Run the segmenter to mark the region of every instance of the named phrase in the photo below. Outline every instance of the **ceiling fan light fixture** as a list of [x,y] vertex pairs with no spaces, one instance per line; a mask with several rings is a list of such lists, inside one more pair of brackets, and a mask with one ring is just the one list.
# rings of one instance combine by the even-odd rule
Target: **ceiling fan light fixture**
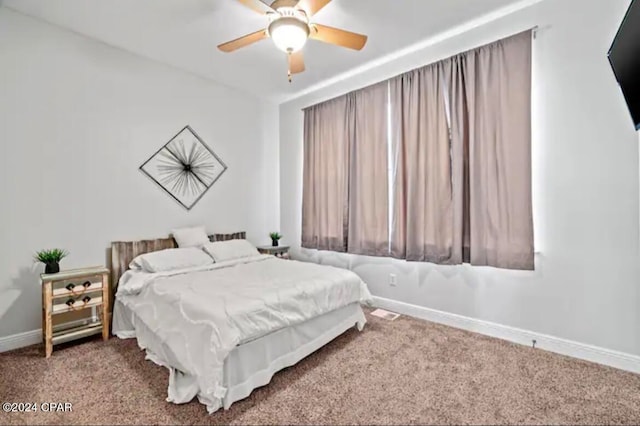
[[287,53],[293,53],[298,51],[303,48],[309,36],[310,32],[308,24],[297,18],[285,16],[275,20],[268,26],[268,32],[274,43],[279,49]]

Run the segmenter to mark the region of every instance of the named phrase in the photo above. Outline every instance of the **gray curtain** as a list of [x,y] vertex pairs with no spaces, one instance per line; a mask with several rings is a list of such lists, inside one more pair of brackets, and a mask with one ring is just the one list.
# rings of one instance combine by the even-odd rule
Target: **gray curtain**
[[414,261],[425,261],[437,263],[457,263],[461,262],[460,248],[454,239],[453,203],[451,177],[451,159],[448,122],[446,116],[443,67],[439,63],[409,72],[390,80],[393,168],[392,173],[394,185],[393,218],[391,233],[391,256]]
[[304,111],[304,150],[302,236],[302,247],[343,252],[346,251],[347,245],[349,165],[350,155],[350,142],[352,138],[354,105],[351,97],[346,95],[308,108]]
[[452,86],[461,98],[462,89],[456,88],[456,82],[464,82],[464,103],[451,110],[454,124],[453,144],[464,151],[468,143],[468,221],[470,262],[474,265],[485,265],[511,269],[534,270],[534,257],[531,180],[531,119],[532,41],[531,32],[528,31],[466,53],[453,60],[460,75],[454,78]]
[[[312,107],[305,110],[305,136],[302,247],[400,258],[444,264],[470,263],[512,269],[534,269],[534,257],[531,182],[531,32],[527,31],[399,76],[387,81]],[[389,198],[388,149],[391,153],[391,182],[393,195]],[[389,222],[389,202],[392,215]]]
[[304,114],[304,154],[302,246],[321,250],[344,251],[357,254],[388,256],[388,204],[387,143],[388,121],[387,117],[388,85],[384,82],[305,109]]
[[391,236],[391,256],[409,260],[448,264],[465,262],[511,269],[534,269],[534,259],[531,187],[531,32],[520,34],[407,73],[390,80],[392,125],[393,185],[394,191]]
[[384,82],[363,89],[353,93],[354,115],[349,172],[349,209],[348,232],[348,253],[378,256],[387,256],[389,252],[388,200],[388,115],[388,84]]

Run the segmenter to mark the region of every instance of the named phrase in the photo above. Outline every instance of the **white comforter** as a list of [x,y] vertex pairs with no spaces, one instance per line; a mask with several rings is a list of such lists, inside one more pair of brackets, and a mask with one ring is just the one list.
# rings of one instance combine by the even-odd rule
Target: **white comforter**
[[[272,256],[261,255],[239,260],[225,262],[187,270],[151,274],[140,271],[128,271],[121,279],[116,298],[135,313],[138,320],[160,340],[165,353],[152,355],[173,368],[172,377],[178,372],[197,378],[197,396],[211,413],[219,408],[226,391],[223,385],[223,361],[235,346],[288,326],[297,324],[356,302],[368,302],[371,296],[364,282],[354,272],[328,266],[278,259]],[[170,385],[169,401],[182,402],[181,397],[171,395]],[[143,347],[147,346],[138,336],[139,344]]]

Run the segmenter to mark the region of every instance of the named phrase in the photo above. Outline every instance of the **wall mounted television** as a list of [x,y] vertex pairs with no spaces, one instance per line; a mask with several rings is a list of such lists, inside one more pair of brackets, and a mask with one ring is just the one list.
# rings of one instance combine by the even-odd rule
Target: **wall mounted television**
[[640,0],[633,0],[620,27],[609,52],[608,57],[616,77],[622,90],[625,99],[630,111],[636,130],[640,130]]

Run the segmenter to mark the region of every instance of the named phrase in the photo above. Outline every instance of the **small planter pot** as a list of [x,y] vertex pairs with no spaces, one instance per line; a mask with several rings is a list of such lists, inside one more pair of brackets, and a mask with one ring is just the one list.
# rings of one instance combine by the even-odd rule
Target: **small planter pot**
[[47,274],[58,273],[60,270],[59,263],[57,262],[53,262],[51,263],[46,263],[45,266],[45,273]]
[[272,239],[272,246],[274,247],[278,247],[279,245],[279,240],[275,239]]

